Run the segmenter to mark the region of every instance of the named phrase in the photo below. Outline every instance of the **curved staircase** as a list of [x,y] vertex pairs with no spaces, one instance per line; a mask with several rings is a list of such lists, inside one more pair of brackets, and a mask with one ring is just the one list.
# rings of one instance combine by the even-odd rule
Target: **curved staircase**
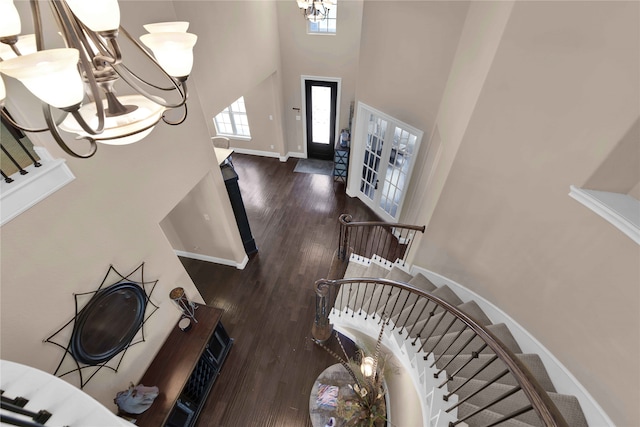
[[36,426],[119,427],[133,426],[134,425],[113,413],[103,405],[81,390],[53,375],[35,368],[5,360],[0,360],[0,387],[2,398],[2,407],[0,411],[0,424],[9,425],[38,427]]
[[463,322],[441,306],[398,285],[406,284],[426,292],[458,309],[483,326],[522,362],[560,412],[564,420],[558,424],[576,427],[588,426],[577,398],[557,393],[550,377],[537,354],[524,354],[512,334],[504,323],[493,324],[475,301],[463,302],[446,284],[438,287],[421,274],[413,276],[398,266],[389,267],[390,263],[379,258],[364,262],[361,257],[352,257],[335,299],[329,318],[335,329],[353,338],[355,330],[370,336],[376,336],[382,316],[389,319],[384,344],[398,359],[405,369],[410,370],[421,405],[423,426],[454,426],[463,422],[470,426],[489,426],[495,423],[506,426],[544,426],[518,381],[505,364],[480,337]]

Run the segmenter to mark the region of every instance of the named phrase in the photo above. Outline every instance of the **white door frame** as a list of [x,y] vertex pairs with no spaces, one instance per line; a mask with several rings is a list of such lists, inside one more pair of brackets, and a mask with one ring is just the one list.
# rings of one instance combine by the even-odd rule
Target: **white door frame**
[[337,82],[336,107],[335,134],[337,139],[340,134],[340,114],[341,92],[341,78],[337,77],[326,77],[305,75],[301,75],[301,93],[302,107],[300,113],[302,117],[302,126],[303,128],[301,144],[304,150],[304,158],[308,158],[307,140],[306,105],[305,89],[306,81],[310,80],[332,82]]
[[[423,136],[423,131],[405,123],[361,102],[358,102],[357,113],[355,119],[355,128],[351,140],[351,152],[349,166],[347,190],[347,194],[352,197],[356,197],[360,199],[385,221],[398,222],[402,209],[403,204],[405,199],[417,156]],[[397,126],[410,132],[417,137],[415,151],[408,171],[406,185],[403,190],[400,203],[396,215],[396,219],[392,217],[378,206],[379,197],[375,196],[373,200],[363,196],[360,187],[365,151],[366,139],[368,132],[368,117],[367,112],[371,113],[387,121],[387,135],[391,134],[395,128]],[[389,153],[392,146],[386,143],[382,151],[388,155],[381,160],[387,162]],[[378,189],[375,194],[378,195],[382,189]],[[386,138],[387,142],[392,139]]]

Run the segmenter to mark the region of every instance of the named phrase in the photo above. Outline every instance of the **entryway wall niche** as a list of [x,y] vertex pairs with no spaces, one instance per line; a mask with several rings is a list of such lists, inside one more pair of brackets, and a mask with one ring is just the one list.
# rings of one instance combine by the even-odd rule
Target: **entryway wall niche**
[[[216,164],[216,169],[208,172],[167,215],[159,224],[176,254],[180,256],[233,266],[241,270],[246,265],[248,258],[244,250],[227,192]],[[215,184],[219,178],[220,185]]]

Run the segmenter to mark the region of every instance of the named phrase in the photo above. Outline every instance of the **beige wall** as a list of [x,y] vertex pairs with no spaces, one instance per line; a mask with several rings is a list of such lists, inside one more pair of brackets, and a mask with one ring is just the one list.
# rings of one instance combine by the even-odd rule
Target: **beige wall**
[[640,119],[637,119],[629,129],[621,135],[618,143],[614,146],[595,171],[583,184],[584,188],[596,190],[616,192],[625,194],[629,192],[640,183]]
[[[426,225],[436,207],[441,193],[482,89],[513,6],[513,2],[507,1],[498,2],[474,2],[469,7],[444,89],[434,124],[425,134],[423,145],[412,180],[415,191],[405,201],[406,207],[402,215],[403,222]],[[420,191],[424,186],[428,186],[429,191]]]
[[[196,55],[189,102],[191,113],[184,124],[174,127],[160,123],[149,137],[135,144],[124,146],[100,146],[96,156],[86,160],[69,158],[46,136],[33,137],[34,143],[46,146],[54,157],[64,157],[77,179],[1,228],[1,291],[0,312],[1,344],[0,357],[53,372],[63,354],[62,350],[42,341],[74,316],[73,294],[94,291],[100,284],[109,266],[113,265],[123,274],[129,273],[141,263],[145,262],[145,280],[159,280],[151,299],[161,308],[145,325],[146,342],[132,347],[127,353],[117,373],[103,369],[84,389],[112,410],[114,394],[139,379],[178,318],[178,312],[168,300],[169,290],[181,285],[192,299],[202,300],[158,223],[218,164],[211,145],[207,120],[199,107],[204,96],[208,104],[225,105],[228,99],[219,99],[216,94],[227,91],[243,93],[262,80],[261,61],[261,46],[257,45],[255,56],[235,58],[243,70],[235,73],[242,78],[230,85],[219,75],[212,81],[204,61],[213,43],[205,44],[210,22],[203,18],[192,20],[191,32],[204,35]],[[225,192],[221,174],[210,173],[211,203],[199,207],[200,213],[209,215],[215,226],[206,230],[212,240],[229,241],[228,230],[236,228],[228,199],[221,197]],[[162,1],[120,2],[124,25],[135,35],[142,33],[142,23],[164,20],[176,20],[173,3]],[[256,14],[241,14],[228,20],[228,26],[239,32],[249,29],[257,32],[263,21],[257,16],[261,6],[257,6]],[[227,242],[242,250],[242,244],[237,234],[237,241]],[[71,383],[78,384],[77,376],[66,376]],[[208,89],[204,95],[200,93],[202,86]],[[234,71],[217,66],[229,74]]]
[[[355,99],[356,79],[358,64],[358,51],[360,44],[360,32],[362,20],[362,1],[345,1],[339,4],[337,12],[338,16],[337,33],[333,35],[307,35],[306,30],[306,22],[295,2],[286,0],[277,2],[279,36],[281,49],[282,89],[282,99],[285,146],[288,153],[306,153],[302,119],[298,122],[295,117],[304,113],[301,90],[301,75],[334,78],[341,78],[341,91],[339,129],[348,127],[350,104]],[[300,112],[293,110],[293,108],[300,108]]]
[[[568,196],[569,184],[582,185],[595,173],[635,123],[639,114],[639,4],[634,2],[516,2],[461,140],[458,152],[416,256],[415,263],[452,278],[492,301],[532,333],[573,373],[601,405],[618,426],[638,425],[639,377],[639,317],[640,249],[635,243]],[[442,131],[442,143],[446,145],[448,136]]]
[[251,135],[251,141],[230,138],[230,147],[238,149],[272,153],[283,157],[286,153],[282,132],[281,85],[278,73],[274,73],[243,94]]
[[[357,100],[362,102],[423,131],[424,135],[416,160],[416,170],[420,170],[419,165],[428,163],[429,136],[433,131],[439,106],[450,71],[469,5],[463,1],[448,2],[444,1],[374,1],[365,3],[363,17],[361,50],[357,82]],[[420,196],[421,191],[416,191],[416,179],[408,186],[401,222],[418,208],[411,201]]]
[[[211,258],[216,258],[231,265],[241,265],[246,256],[237,227],[228,226],[235,223],[234,214],[229,204],[223,202],[229,198],[224,186],[218,187],[214,175],[220,175],[220,171],[216,163],[215,168],[205,175],[201,181],[178,203],[161,222],[160,225],[173,249]],[[215,218],[211,216],[212,207],[218,207]]]
[[194,49],[194,53],[200,66],[192,72],[197,82],[201,106],[211,137],[216,135],[212,118],[234,101],[278,70],[280,63],[276,9],[276,2],[255,0],[241,1],[205,1],[179,0],[174,2],[179,19],[191,21],[191,31],[197,32],[199,39]]

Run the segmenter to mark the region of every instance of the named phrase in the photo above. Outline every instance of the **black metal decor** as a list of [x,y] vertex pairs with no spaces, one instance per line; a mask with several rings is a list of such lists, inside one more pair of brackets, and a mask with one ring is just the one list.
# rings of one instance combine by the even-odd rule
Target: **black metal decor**
[[[64,353],[54,373],[58,378],[77,372],[79,376],[81,390],[103,367],[117,372],[124,356],[129,347],[145,341],[144,325],[158,308],[150,299],[158,281],[144,282],[144,262],[129,274],[125,276],[118,272],[114,267],[110,266],[101,284],[95,291],[84,293],[74,294],[75,306],[75,316],[43,342],[55,345],[63,349]],[[70,327],[72,328],[70,340],[66,345],[54,338]],[[67,357],[71,357],[76,368],[68,370],[61,368]],[[89,301],[80,308],[82,299],[90,295]],[[131,279],[139,276],[140,281]],[[109,363],[114,360],[113,365]],[[82,374],[89,372],[86,376]]]

